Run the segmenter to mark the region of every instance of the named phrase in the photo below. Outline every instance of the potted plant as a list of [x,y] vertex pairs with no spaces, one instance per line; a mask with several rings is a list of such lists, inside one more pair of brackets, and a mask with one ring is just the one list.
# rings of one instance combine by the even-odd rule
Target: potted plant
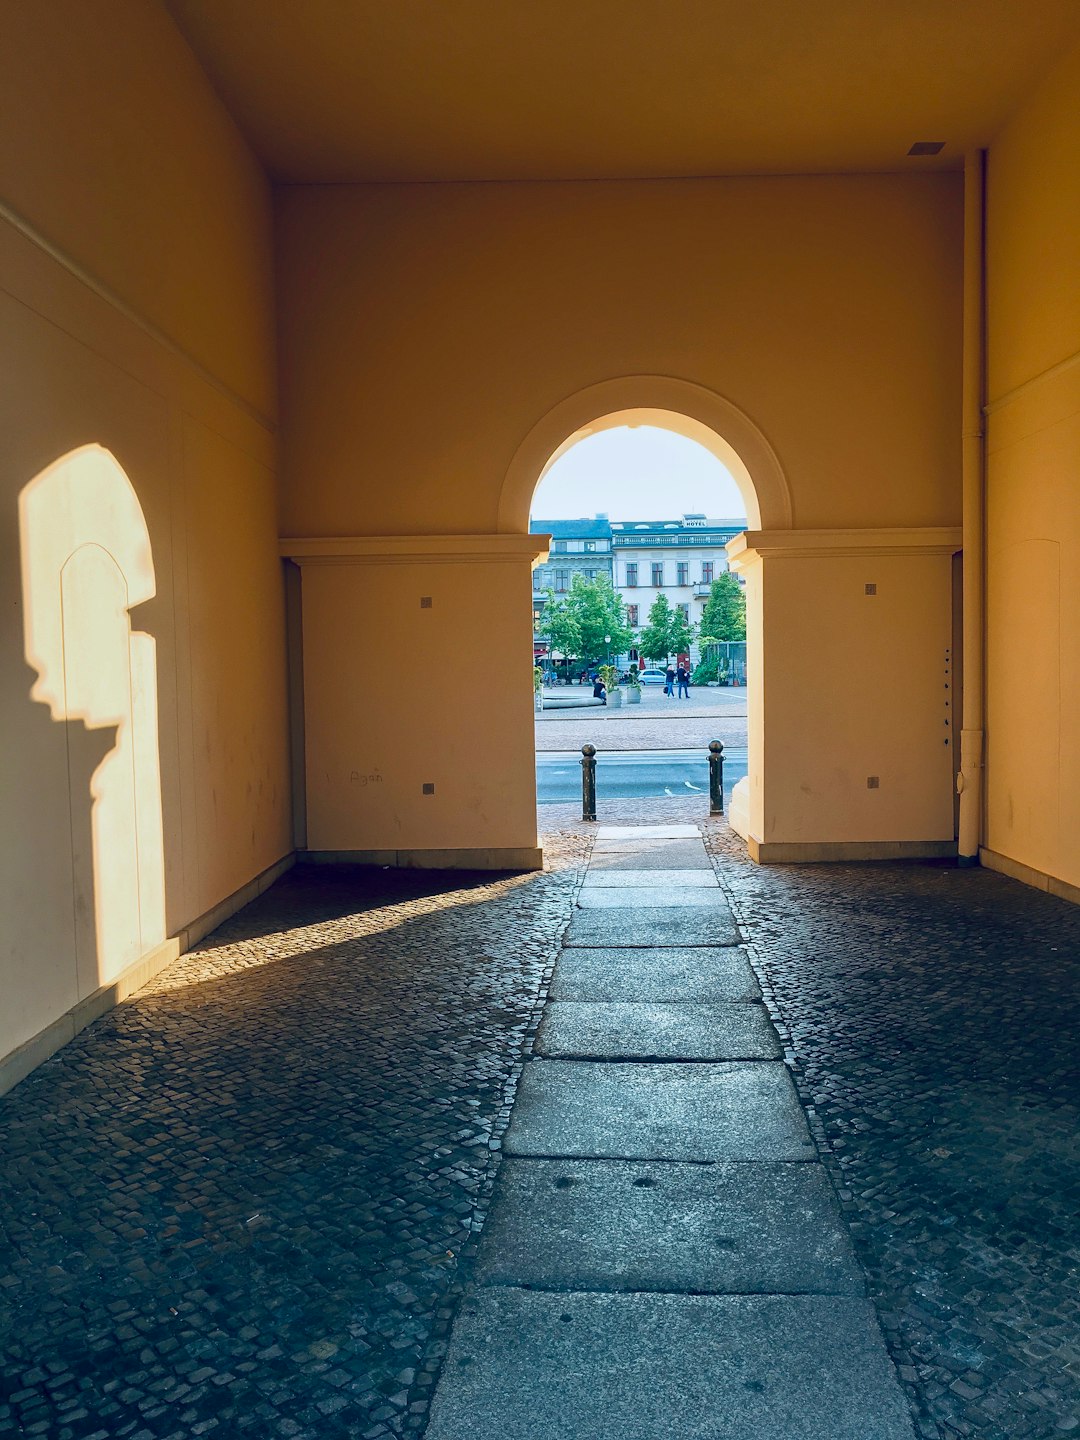
[[624,692],[626,703],[631,704],[640,704],[642,692],[639,669],[636,664],[632,664],[628,672],[627,680]]
[[599,674],[607,692],[607,703],[609,707],[620,708],[622,701],[622,694],[618,684],[618,672],[614,666],[607,664],[599,667]]
[[544,677],[542,668],[538,666],[534,665],[533,676],[534,700],[534,706],[536,710],[543,710],[543,687]]

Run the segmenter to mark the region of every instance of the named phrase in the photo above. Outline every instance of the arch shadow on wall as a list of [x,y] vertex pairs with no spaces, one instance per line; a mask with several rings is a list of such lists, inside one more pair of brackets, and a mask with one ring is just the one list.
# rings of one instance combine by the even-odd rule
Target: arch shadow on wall
[[139,500],[127,475],[110,451],[98,445],[85,445],[69,453],[38,474],[20,493],[19,509],[25,657],[37,676],[30,699],[47,706],[52,719],[65,724],[77,991],[80,999],[90,994],[165,939],[164,849],[158,731],[156,644],[153,636],[132,628],[130,610],[155,596],[156,584],[149,532]]
[[750,417],[723,397],[693,382],[668,376],[634,375],[603,381],[568,396],[546,413],[531,429],[518,448],[507,471],[499,502],[498,529],[501,533],[527,533],[534,490],[552,464],[573,445],[590,434],[622,426],[650,425],[673,431],[699,443],[716,456],[732,475],[745,502],[749,529],[791,529],[794,519],[790,491],[779,460],[767,439]]

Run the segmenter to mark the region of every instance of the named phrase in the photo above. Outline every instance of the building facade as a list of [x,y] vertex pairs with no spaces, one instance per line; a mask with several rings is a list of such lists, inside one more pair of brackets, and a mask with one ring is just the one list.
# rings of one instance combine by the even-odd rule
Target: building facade
[[549,591],[558,599],[569,591],[575,574],[580,573],[589,582],[604,574],[613,581],[612,552],[612,528],[606,514],[601,513],[591,518],[530,521],[530,533],[552,535],[549,557],[535,567],[533,574],[533,608],[534,658],[541,659],[548,653],[546,643],[540,634],[543,610],[548,600]]
[[[649,610],[659,594],[666,593],[673,607],[681,609],[692,626],[699,626],[713,581],[729,569],[726,543],[746,528],[746,520],[710,518],[700,513],[685,513],[679,520],[613,521],[598,513],[593,519],[531,520],[530,533],[552,535],[549,558],[535,568],[533,583],[534,654],[539,659],[547,655],[541,618],[550,592],[557,598],[567,593],[577,572],[590,581],[605,573],[626,604],[627,623],[638,633],[648,622]],[[618,657],[620,661],[639,659],[635,644],[627,655]],[[698,646],[691,647],[691,658],[698,659]]]
[[[611,522],[614,585],[626,603],[628,622],[637,632],[647,624],[650,607],[661,593],[666,594],[673,608],[680,608],[693,626],[699,625],[713,581],[728,570],[727,542],[746,529],[746,520],[709,518],[702,514],[685,514],[678,520]],[[690,652],[696,660],[698,651],[695,645]]]

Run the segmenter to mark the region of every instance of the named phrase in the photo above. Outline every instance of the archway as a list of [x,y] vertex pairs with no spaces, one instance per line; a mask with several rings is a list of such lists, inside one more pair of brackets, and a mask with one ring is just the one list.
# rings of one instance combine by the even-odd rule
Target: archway
[[794,513],[789,487],[778,457],[766,437],[749,416],[722,396],[692,382],[669,376],[634,375],[603,381],[565,397],[538,420],[519,445],[507,470],[500,497],[497,529],[503,533],[527,532],[533,495],[544,474],[566,450],[590,433],[627,424],[652,424],[686,436],[713,452],[733,475],[745,502],[749,530],[794,528]]
[[[632,376],[597,384],[564,399],[537,422],[518,448],[504,482],[499,513],[499,529],[513,531],[527,528],[534,494],[553,464],[585,438],[618,427],[650,426],[673,432],[703,446],[721,462],[740,490],[747,518],[745,530],[791,529],[793,515],[790,494],[780,463],[769,442],[750,418],[724,398],[693,383],[668,377]],[[746,697],[747,701],[746,760],[747,780],[739,785],[734,805],[744,828],[751,789],[761,792],[760,775],[763,756],[764,712],[761,686],[762,610],[760,585],[751,582],[747,587]]]

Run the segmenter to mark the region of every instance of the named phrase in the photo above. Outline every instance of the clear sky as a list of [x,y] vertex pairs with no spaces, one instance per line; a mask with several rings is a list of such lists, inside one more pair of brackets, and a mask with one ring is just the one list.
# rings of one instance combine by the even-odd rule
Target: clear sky
[[684,513],[703,513],[712,518],[744,519],[745,506],[732,476],[717,458],[696,442],[661,428],[642,426],[607,430],[581,440],[553,464],[535,493],[531,514],[538,519],[582,518],[605,512],[614,520],[678,519]]

